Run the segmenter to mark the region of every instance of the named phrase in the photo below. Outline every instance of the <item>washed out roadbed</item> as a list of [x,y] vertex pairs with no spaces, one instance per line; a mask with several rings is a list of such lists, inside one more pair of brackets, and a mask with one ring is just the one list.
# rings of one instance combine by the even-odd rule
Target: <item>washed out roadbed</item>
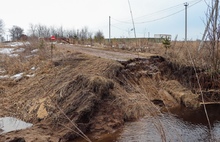
[[[194,108],[199,106],[198,95],[193,93],[175,79],[169,79],[166,73],[169,69],[166,69],[168,64],[165,58],[158,56],[143,56],[138,59],[136,54],[128,53],[118,53],[111,51],[78,47],[71,45],[59,45],[60,47],[54,50],[54,55],[52,60],[43,58],[42,56],[35,56],[37,63],[34,70],[26,71],[26,75],[30,72],[35,75],[31,77],[23,77],[18,80],[6,79],[2,79],[0,83],[0,117],[12,116],[33,124],[33,126],[27,129],[0,135],[0,141],[5,141],[12,142],[19,138],[28,142],[39,142],[46,141],[58,142],[74,141],[75,138],[80,137],[86,140],[100,138],[101,134],[112,133],[121,128],[125,122],[137,119],[146,115],[155,115],[159,113],[158,108],[165,107],[167,108],[176,106],[181,104],[185,106]],[[89,137],[85,134],[94,134]],[[111,59],[117,59],[121,57],[120,61]]]

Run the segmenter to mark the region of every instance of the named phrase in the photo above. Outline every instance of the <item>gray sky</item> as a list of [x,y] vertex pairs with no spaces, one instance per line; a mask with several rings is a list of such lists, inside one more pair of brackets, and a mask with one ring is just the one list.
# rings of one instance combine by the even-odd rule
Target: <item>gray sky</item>
[[[30,24],[39,24],[58,27],[62,26],[66,29],[80,29],[87,26],[89,30],[94,32],[101,29],[107,39],[108,37],[108,30],[109,16],[111,16],[111,33],[112,37],[134,37],[134,33],[130,30],[133,28],[129,7],[128,0],[1,0],[0,17],[4,22],[6,29],[11,28],[14,24],[22,28],[27,32]],[[173,38],[178,34],[178,40],[183,40],[185,31],[184,26],[185,13],[184,8],[184,3],[189,2],[188,11],[188,39],[201,39],[204,29],[205,14],[207,10],[207,6],[204,0],[130,0],[131,7],[135,25],[137,37],[148,37],[149,35],[152,37],[156,34],[171,34]],[[210,0],[206,1],[210,3]]]

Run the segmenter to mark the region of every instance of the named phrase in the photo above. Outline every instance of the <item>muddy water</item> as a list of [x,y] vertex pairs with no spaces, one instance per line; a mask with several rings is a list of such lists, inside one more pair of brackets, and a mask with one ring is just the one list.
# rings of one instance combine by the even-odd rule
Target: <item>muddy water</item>
[[17,130],[25,129],[32,126],[32,124],[28,123],[25,122],[12,117],[2,117],[4,118],[0,118],[0,135],[4,133],[5,133]]
[[170,113],[166,112],[158,116],[154,117],[147,117],[142,119],[137,122],[130,123],[126,124],[125,128],[118,138],[113,141],[124,142],[130,141],[132,142],[159,141],[174,141],[193,142],[200,141],[198,142],[205,141],[203,142],[212,141],[220,141],[220,105],[210,105],[206,107],[208,112],[211,125],[211,131],[209,128],[207,120],[202,106],[199,110],[195,110],[188,109],[181,107],[170,110]]
[[193,110],[182,107],[174,108],[169,112],[165,111],[160,115],[152,117],[146,117],[136,122],[127,123],[121,132],[118,132],[106,138],[100,139],[94,141],[103,142],[159,142],[163,141],[170,142],[199,142],[220,141],[220,105],[208,105],[207,108],[208,113],[211,124],[211,131],[209,128],[204,111],[202,107],[196,110]]

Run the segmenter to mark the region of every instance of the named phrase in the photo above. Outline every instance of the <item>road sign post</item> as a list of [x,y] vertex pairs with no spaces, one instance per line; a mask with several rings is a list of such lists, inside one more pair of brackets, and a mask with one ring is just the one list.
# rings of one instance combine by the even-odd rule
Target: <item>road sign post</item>
[[53,50],[55,47],[56,46],[52,43],[56,40],[55,36],[51,36],[50,40],[51,38],[51,61],[53,57]]

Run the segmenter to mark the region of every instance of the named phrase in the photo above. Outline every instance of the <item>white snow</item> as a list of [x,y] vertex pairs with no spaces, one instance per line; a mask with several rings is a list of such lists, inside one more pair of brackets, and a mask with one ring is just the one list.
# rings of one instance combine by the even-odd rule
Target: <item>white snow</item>
[[30,58],[34,56],[35,55],[27,55],[29,56],[25,56],[25,58]]
[[0,53],[3,54],[11,54],[14,49],[15,48],[0,48]]
[[18,119],[11,117],[1,117],[0,120],[0,127],[2,131],[3,129],[2,133],[0,130],[0,135],[8,132],[19,130],[28,128],[32,126],[34,124],[28,123],[27,123]]
[[35,53],[39,51],[39,49],[35,49],[31,51],[31,53]]
[[22,52],[26,49],[22,48],[17,48],[19,49],[11,48],[0,48],[0,54],[5,54],[11,57],[18,57],[19,55],[18,54],[14,54],[14,52]]
[[25,76],[30,78],[35,76],[35,74],[31,74],[33,75],[27,75]]
[[15,47],[20,46],[30,45],[30,43],[28,42],[10,42],[12,43],[8,43],[7,46]]
[[36,68],[37,67],[32,67],[31,70],[35,70]]
[[[7,75],[4,75],[0,76],[0,80],[3,79],[11,79],[17,81],[23,78],[25,73],[19,73],[11,76]],[[32,78],[30,77],[35,77],[35,74],[29,74],[25,75],[27,77]]]
[[18,57],[20,55],[16,54],[9,54],[10,57]]
[[1,68],[0,69],[0,73],[5,73],[7,71],[5,69]]
[[9,77],[9,75],[3,75],[5,76],[0,76],[0,79],[8,79]]
[[26,49],[22,48],[17,48],[19,49],[15,49],[14,52],[22,52]]
[[10,77],[10,78],[15,80],[19,80],[23,77],[24,73],[20,73],[16,74]]

